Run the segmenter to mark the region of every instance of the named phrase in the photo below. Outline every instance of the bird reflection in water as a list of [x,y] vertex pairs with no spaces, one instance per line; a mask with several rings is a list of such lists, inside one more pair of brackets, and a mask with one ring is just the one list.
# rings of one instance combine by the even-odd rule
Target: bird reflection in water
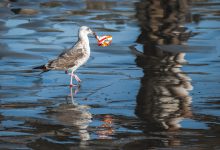
[[[111,139],[111,135],[115,134],[114,133],[113,122],[113,116],[106,114],[104,115],[103,115],[101,119],[102,123],[100,126],[97,126],[97,130],[96,133],[100,139]],[[80,134],[80,139],[85,142],[86,141],[90,139],[90,136],[87,130],[88,125],[91,121],[92,117],[90,113],[87,112],[86,114],[84,111],[84,115],[87,117],[81,119],[80,121],[82,122],[76,124],[80,125],[80,128],[79,132]],[[80,86],[74,86],[70,88],[70,92],[71,102],[74,106],[79,106],[75,101],[74,100],[74,96],[79,92],[80,88]],[[81,106],[79,107],[81,111],[82,109],[80,107],[83,107]],[[84,120],[86,121],[81,121]],[[91,120],[88,120],[89,119]],[[84,126],[81,126],[82,125]]]
[[[71,99],[71,103],[68,102],[64,104],[65,103],[61,104],[57,107],[52,110],[53,114],[52,117],[59,122],[67,127],[66,130],[72,130],[67,132],[69,132],[72,133],[74,137],[78,135],[76,135],[77,132],[80,139],[80,146],[83,147],[87,146],[87,141],[90,140],[90,135],[88,131],[89,124],[92,122],[92,115],[89,111],[89,106],[85,105],[81,105],[77,103],[74,99],[75,94],[80,91],[80,86],[75,86],[70,88],[70,94],[67,98],[67,101],[70,101]],[[55,115],[54,113],[55,111]]]
[[136,62],[139,67],[143,68],[144,75],[141,79],[141,86],[137,95],[137,103],[135,113],[140,118],[146,123],[144,130],[146,132],[166,130],[178,130],[180,127],[180,121],[184,118],[192,116],[190,107],[191,103],[191,97],[188,92],[193,89],[191,82],[191,78],[181,70],[182,66],[186,63],[184,50],[181,48],[187,40],[192,34],[184,25],[185,22],[190,20],[188,8],[188,0],[168,0],[170,1],[162,0],[142,0],[136,5],[137,17],[140,25],[141,33],[136,42],[143,45],[143,52],[138,47],[134,46],[129,47],[136,56]]

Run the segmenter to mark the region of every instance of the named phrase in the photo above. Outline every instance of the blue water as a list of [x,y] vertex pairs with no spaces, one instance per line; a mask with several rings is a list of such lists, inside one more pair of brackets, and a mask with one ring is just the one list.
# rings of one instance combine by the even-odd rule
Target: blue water
[[[70,1],[63,0],[47,3],[43,0],[35,1],[16,0],[15,2],[5,1],[0,1],[0,101],[1,105],[0,112],[0,149],[119,149],[220,149],[219,142],[220,138],[219,133],[220,75],[220,46],[219,42],[220,36],[220,4],[217,0],[199,1],[193,1],[189,3],[185,0],[162,3],[164,1],[128,0],[119,1],[109,0]],[[88,26],[99,35],[113,35],[112,44],[108,47],[99,47],[94,38],[90,37],[91,56],[87,64],[78,69],[76,73],[83,81],[80,87],[69,88],[69,76],[62,71],[51,71],[42,73],[32,68],[45,63],[54,58],[64,50],[71,47],[77,39],[78,28],[83,25]],[[21,10],[12,12],[14,8],[21,8]]]

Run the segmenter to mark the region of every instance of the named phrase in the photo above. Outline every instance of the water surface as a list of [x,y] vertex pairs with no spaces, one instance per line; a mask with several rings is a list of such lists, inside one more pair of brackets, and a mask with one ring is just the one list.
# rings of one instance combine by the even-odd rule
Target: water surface
[[[220,56],[219,52],[220,48],[219,42],[220,38],[220,3],[216,0],[192,1],[190,3],[186,0],[167,2],[151,0],[130,1],[126,0],[121,1],[109,0],[68,1],[64,0],[48,2],[42,0],[36,1],[17,0],[0,2],[0,99],[1,104],[0,113],[0,149],[118,149],[220,149],[219,122],[220,82],[219,78]],[[90,38],[91,56],[87,64],[78,70],[77,74],[83,81],[80,87],[69,88],[69,76],[60,71],[52,71],[41,74],[31,68],[45,63],[49,60],[54,58],[65,49],[71,47],[77,39],[78,28],[82,25],[88,25],[99,34],[108,34],[113,36],[113,42],[111,46],[104,48],[98,47],[94,38]]]

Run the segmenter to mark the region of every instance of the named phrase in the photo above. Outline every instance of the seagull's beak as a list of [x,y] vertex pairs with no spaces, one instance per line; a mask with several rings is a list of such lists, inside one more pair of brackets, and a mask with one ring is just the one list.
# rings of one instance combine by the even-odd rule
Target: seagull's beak
[[95,38],[97,38],[97,34],[94,32],[91,33],[93,34]]
[[90,28],[90,33],[88,34],[94,35],[95,38],[97,36],[95,32],[93,32]]

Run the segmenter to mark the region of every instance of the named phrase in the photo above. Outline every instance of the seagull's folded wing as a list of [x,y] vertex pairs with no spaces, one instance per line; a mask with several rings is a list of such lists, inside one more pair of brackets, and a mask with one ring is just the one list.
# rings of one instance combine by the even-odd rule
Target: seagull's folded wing
[[60,54],[58,58],[49,62],[47,65],[48,68],[53,69],[62,70],[66,70],[66,69],[74,67],[76,64],[77,66],[78,61],[84,57],[83,49],[81,48],[78,49],[70,50],[61,54]]

